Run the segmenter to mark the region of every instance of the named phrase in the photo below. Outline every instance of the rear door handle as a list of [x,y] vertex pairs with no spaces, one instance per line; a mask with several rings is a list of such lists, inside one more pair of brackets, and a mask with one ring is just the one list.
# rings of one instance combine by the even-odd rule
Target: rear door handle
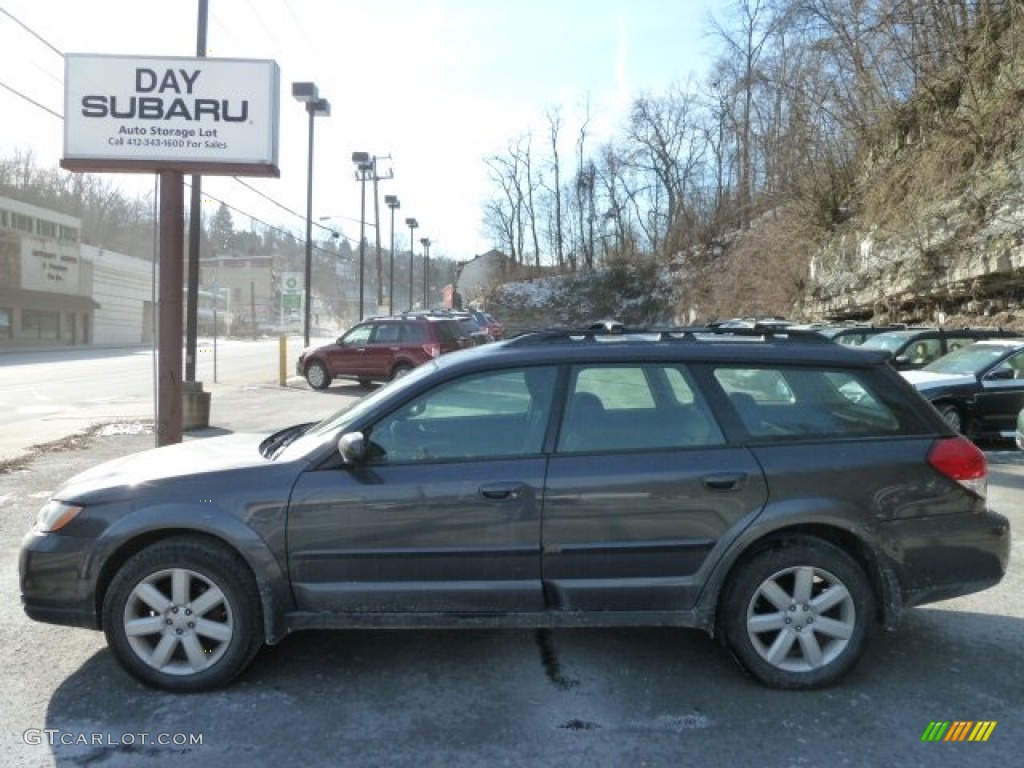
[[479,487],[479,492],[485,499],[498,500],[506,499],[513,500],[517,498],[522,487],[522,483],[496,483]]
[[702,480],[709,489],[716,490],[728,491],[731,490],[737,490],[742,487],[747,476],[746,473],[741,473],[717,473],[703,476]]

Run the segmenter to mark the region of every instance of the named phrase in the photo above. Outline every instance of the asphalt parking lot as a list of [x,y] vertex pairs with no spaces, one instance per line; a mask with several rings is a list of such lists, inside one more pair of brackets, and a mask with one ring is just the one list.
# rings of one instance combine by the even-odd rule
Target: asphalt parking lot
[[[68,451],[48,453],[0,476],[0,724],[0,766],[319,765],[358,766],[654,766],[754,764],[759,766],[1015,764],[1024,729],[1024,557],[1017,535],[1008,576],[996,589],[909,612],[897,633],[876,632],[860,665],[840,685],[823,691],[792,694],[765,689],[750,681],[720,646],[700,632],[674,629],[333,632],[295,634],[262,654],[230,688],[211,694],[176,696],[146,689],[117,668],[100,633],[33,623],[24,616],[18,598],[16,551],[38,508],[62,479],[104,459],[151,447],[153,436],[127,427],[89,438]],[[1024,529],[1024,454],[991,450],[990,504],[1010,517],[1016,532]],[[250,394],[237,424],[269,412],[292,415],[343,397],[268,389]],[[921,742],[932,721],[996,721],[986,743]]]

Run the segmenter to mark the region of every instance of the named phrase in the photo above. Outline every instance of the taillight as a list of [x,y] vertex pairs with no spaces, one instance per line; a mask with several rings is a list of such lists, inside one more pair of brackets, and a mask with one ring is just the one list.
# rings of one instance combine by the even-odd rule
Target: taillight
[[956,437],[939,439],[933,445],[928,456],[928,463],[942,474],[958,483],[965,488],[982,497],[986,496],[987,484],[987,466],[984,454],[969,440],[961,435]]
[[433,358],[435,358],[439,356],[441,352],[440,344],[434,343],[423,344],[423,349],[426,354]]

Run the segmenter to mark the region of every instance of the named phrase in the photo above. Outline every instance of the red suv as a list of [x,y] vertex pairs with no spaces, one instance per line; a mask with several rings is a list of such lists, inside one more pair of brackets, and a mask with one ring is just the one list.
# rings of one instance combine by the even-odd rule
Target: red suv
[[464,335],[456,319],[427,316],[411,316],[378,318],[367,320],[351,328],[334,343],[304,350],[297,361],[296,374],[304,377],[313,389],[326,389],[335,377],[355,378],[365,387],[374,381],[384,381],[401,377],[420,364],[445,353],[471,346],[472,342]]

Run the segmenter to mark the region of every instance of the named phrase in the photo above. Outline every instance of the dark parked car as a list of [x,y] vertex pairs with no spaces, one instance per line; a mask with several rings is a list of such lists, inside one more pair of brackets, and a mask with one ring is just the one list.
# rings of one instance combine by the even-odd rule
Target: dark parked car
[[1018,413],[1024,406],[1024,338],[980,341],[943,357],[920,370],[904,372],[904,376],[934,405],[953,428],[974,438],[1014,438]]
[[1015,332],[994,328],[907,328],[907,329],[877,334],[866,340],[859,346],[863,349],[877,349],[887,351],[891,357],[891,364],[899,370],[911,370],[921,368],[943,356],[982,339],[997,338],[1013,338],[1017,336]]
[[335,377],[355,378],[363,385],[400,378],[417,366],[442,354],[471,346],[471,342],[456,318],[427,315],[408,315],[400,317],[375,318],[356,325],[333,343],[305,350],[300,355],[296,364],[296,375],[303,376],[314,389],[326,389]]
[[903,330],[906,326],[896,325],[884,326],[862,325],[840,325],[834,326],[811,327],[814,331],[838,343],[850,346],[859,346],[874,336],[892,331]]
[[715,633],[755,679],[782,688],[812,688],[832,683],[854,666],[876,622],[892,629],[910,607],[982,590],[999,582],[1007,566],[1011,534],[1006,519],[986,509],[986,458],[969,440],[957,434],[878,354],[862,353],[813,337],[684,331],[610,333],[585,330],[535,333],[438,357],[319,424],[296,426],[269,436],[233,435],[152,450],[98,467],[64,483],[46,504],[21,548],[20,583],[25,611],[36,620],[103,630],[116,659],[142,682],[169,690],[198,691],[225,684],[243,669],[264,643],[277,643],[291,631],[318,628],[694,626]]

